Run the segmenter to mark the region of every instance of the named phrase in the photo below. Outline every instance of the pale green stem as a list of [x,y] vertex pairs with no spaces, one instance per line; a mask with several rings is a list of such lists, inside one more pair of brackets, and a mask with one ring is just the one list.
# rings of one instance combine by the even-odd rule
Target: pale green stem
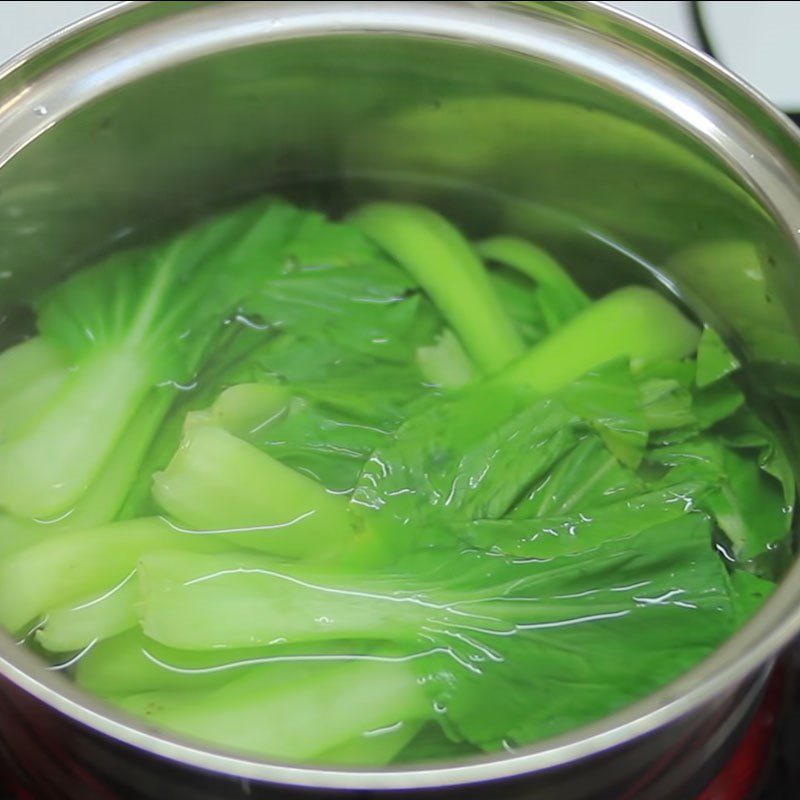
[[138,585],[132,572],[123,582],[105,592],[76,603],[46,612],[44,624],[36,633],[36,641],[49,652],[64,652],[77,651],[135,627],[139,623],[134,608],[138,598]]
[[527,386],[544,394],[556,391],[595,368],[621,358],[629,359],[633,369],[662,360],[683,358],[694,353],[701,333],[674,305],[653,291],[642,287],[628,287],[614,292],[597,301],[534,347],[524,356],[496,377],[496,382],[517,386]]
[[433,715],[431,705],[412,667],[405,662],[376,660],[344,664],[317,664],[294,670],[294,677],[279,681],[267,670],[256,670],[218,689],[201,693],[160,693],[120,700],[122,706],[137,714],[144,714],[149,722],[196,739],[267,757],[297,761],[320,760],[320,756],[368,732],[389,728],[407,720],[426,719]]
[[524,345],[498,298],[483,264],[462,234],[438,213],[421,206],[385,202],[364,206],[350,216],[349,221],[372,239],[412,275],[431,298],[461,341],[466,351],[483,373],[493,373],[523,353]]
[[361,524],[343,499],[329,493],[317,482],[224,430],[212,426],[194,425],[189,427],[179,449],[166,469],[154,478],[153,495],[161,507],[179,523],[195,530],[220,533],[238,544],[283,556],[304,556],[335,548],[351,540]]

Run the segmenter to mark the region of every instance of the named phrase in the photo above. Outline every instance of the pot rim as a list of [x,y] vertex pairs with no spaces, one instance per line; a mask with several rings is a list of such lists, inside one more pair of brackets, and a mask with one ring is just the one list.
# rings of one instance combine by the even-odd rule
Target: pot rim
[[[688,673],[640,701],[594,723],[510,753],[501,753],[449,762],[390,769],[344,769],[296,766],[243,756],[173,734],[158,732],[146,723],[116,710],[79,688],[17,644],[6,633],[0,633],[0,674],[44,703],[80,723],[121,742],[193,767],[238,778],[320,789],[408,789],[449,786],[506,778],[550,769],[591,757],[654,731],[731,692],[768,662],[800,631],[800,565],[797,561],[768,602],[739,632]],[[614,35],[645,44],[678,64],[688,62],[696,73],[685,85],[690,89],[718,91],[720,87],[748,104],[775,133],[757,138],[762,148],[754,164],[735,163],[741,178],[766,195],[765,202],[780,224],[797,239],[800,234],[800,189],[785,186],[800,162],[800,135],[790,121],[751,86],[680,39],[603,2],[547,2],[556,16],[601,20]],[[43,121],[30,113],[21,118],[14,103],[4,103],[4,83],[23,70],[30,70],[43,84],[55,71],[50,64],[41,75],[36,75],[36,61],[54,48],[108,23],[132,16],[128,33],[146,28],[138,14],[149,7],[162,6],[158,20],[169,20],[180,13],[218,8],[219,3],[155,4],[147,2],[120,2],[85,18],[38,42],[0,67],[0,166],[36,137],[91,98],[87,95],[71,97]],[[381,31],[398,35],[414,35],[420,28],[380,27],[373,13],[411,4],[433,16],[470,12],[471,16],[501,12],[514,17],[515,27],[529,10],[520,3],[332,3],[325,3],[327,20],[348,5],[348,25],[317,30],[317,35]],[[532,50],[523,48],[525,31],[510,40],[510,33],[487,29],[487,36],[476,42],[484,46],[500,46],[529,57]],[[309,7],[309,3],[226,4],[230,13],[240,13],[240,7]],[[286,34],[262,29],[255,40],[243,38],[235,47],[285,38]],[[64,65],[92,52],[91,42],[86,50],[61,56]],[[36,92],[19,104],[25,112],[36,108]],[[781,191],[775,196],[764,187],[775,188],[776,163]],[[142,76],[141,72],[121,78],[119,85]],[[3,119],[11,113],[13,124],[4,128]],[[94,97],[109,90],[106,86],[96,89]]]

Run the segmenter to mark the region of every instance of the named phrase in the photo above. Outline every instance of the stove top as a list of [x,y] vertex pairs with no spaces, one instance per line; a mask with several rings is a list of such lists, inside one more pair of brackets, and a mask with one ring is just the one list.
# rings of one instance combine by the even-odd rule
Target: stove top
[[[766,712],[773,720],[772,730],[765,735],[768,745],[760,758],[756,752],[749,755],[738,752],[728,767],[746,769],[749,756],[759,766],[760,774],[757,784],[758,791],[751,795],[754,800],[789,800],[800,797],[800,708],[800,642],[784,656],[785,688],[774,701],[773,709],[763,708],[754,722],[755,726],[767,723],[769,718],[760,716]],[[702,800],[728,800],[728,795],[720,794],[702,798]],[[752,726],[746,735],[745,740],[757,735]],[[749,800],[750,796],[742,795]],[[740,750],[746,746],[744,742]]]
[[797,705],[795,685],[800,672],[795,673],[787,666],[776,673],[767,691],[763,702],[739,745],[727,765],[700,796],[699,800],[784,800],[798,795],[789,791],[792,776],[785,746],[788,738],[791,719],[784,712],[784,707]]

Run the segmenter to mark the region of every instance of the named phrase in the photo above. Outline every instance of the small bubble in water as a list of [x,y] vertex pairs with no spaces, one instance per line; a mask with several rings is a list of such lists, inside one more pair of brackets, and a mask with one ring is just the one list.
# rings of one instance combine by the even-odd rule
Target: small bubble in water
[[45,117],[48,113],[48,108],[44,105],[38,105],[33,109],[33,113],[38,116]]

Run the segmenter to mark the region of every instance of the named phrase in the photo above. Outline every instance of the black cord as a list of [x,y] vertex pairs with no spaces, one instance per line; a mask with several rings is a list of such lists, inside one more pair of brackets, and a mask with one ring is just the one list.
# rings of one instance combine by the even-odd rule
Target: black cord
[[704,21],[701,6],[699,0],[689,0],[689,4],[690,14],[694,29],[701,48],[705,53],[712,57],[717,58]]
[[[708,55],[719,61],[709,35],[703,15],[700,0],[689,0],[688,4],[692,23],[696,37],[702,50]],[[800,127],[800,112],[792,112],[786,111],[787,115]]]

